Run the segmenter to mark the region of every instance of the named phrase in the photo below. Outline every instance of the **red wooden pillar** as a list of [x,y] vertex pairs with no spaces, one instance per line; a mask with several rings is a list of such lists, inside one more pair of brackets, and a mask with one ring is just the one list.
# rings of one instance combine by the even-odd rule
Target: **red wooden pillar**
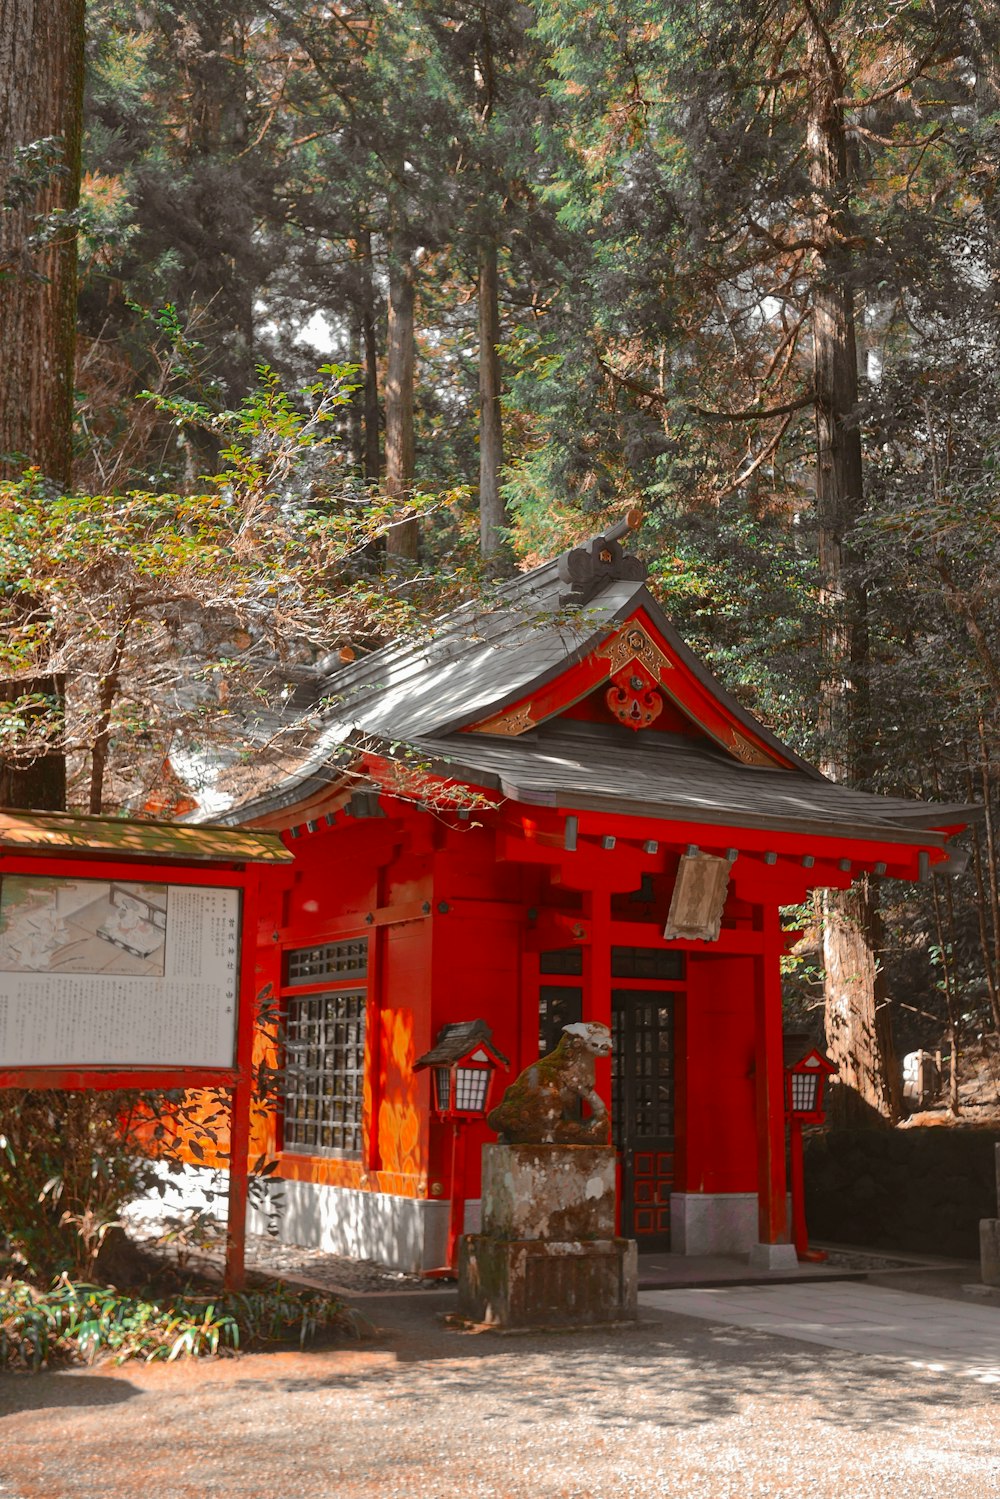
[[[611,898],[610,887],[598,885],[584,894],[584,913],[590,920],[591,938],[589,946],[583,949],[583,985],[584,1019],[612,1028],[611,929]],[[606,1060],[597,1062],[595,1068],[595,1086],[597,1094],[610,1105],[611,1089],[611,1062]]]
[[777,907],[768,903],[763,909],[763,952],[757,963],[757,981],[755,985],[755,1062],[758,1175],[758,1232],[760,1246],[785,1245],[788,1240],[784,1102],[783,1028],[780,962],[783,948]]

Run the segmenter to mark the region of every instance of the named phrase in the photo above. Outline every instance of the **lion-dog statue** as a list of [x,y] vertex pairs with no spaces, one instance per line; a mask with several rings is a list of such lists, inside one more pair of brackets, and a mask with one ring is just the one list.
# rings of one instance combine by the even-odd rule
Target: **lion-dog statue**
[[[506,1090],[501,1102],[488,1115],[487,1124],[498,1133],[501,1144],[576,1144],[607,1145],[610,1140],[610,1121],[605,1104],[595,1090],[595,1060],[609,1057],[613,1048],[610,1030],[596,1022],[579,1022],[567,1025],[555,1049],[526,1068]],[[577,1103],[581,1100],[590,1106],[591,1116],[586,1119],[573,1117]]]

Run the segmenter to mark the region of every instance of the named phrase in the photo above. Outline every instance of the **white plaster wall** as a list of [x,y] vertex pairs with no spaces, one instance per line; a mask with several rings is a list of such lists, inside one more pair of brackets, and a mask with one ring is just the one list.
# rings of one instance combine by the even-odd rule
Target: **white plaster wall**
[[255,1233],[267,1232],[269,1216],[280,1242],[318,1248],[354,1258],[372,1259],[397,1270],[415,1273],[445,1265],[449,1210],[448,1201],[431,1201],[297,1181],[273,1181],[267,1185],[269,1213],[250,1208],[247,1229]]
[[197,1210],[204,1210],[213,1214],[224,1226],[228,1210],[228,1174],[208,1168],[182,1164],[178,1173],[169,1172],[162,1163],[157,1170],[163,1193],[152,1191],[145,1197],[133,1200],[125,1209],[122,1216],[126,1221],[144,1229],[155,1231],[164,1227],[168,1218]]
[[[439,1267],[445,1262],[450,1205],[448,1201],[428,1201],[303,1182],[272,1180],[264,1185],[262,1206],[248,1206],[247,1231],[272,1234],[279,1242],[313,1248],[354,1258],[370,1259],[411,1274]],[[163,1171],[164,1197],[155,1192],[131,1204],[124,1215],[129,1221],[152,1229],[171,1216],[199,1208],[211,1210],[224,1226],[228,1209],[226,1173],[186,1165],[177,1176]],[[478,1203],[467,1203],[466,1223],[474,1219]]]

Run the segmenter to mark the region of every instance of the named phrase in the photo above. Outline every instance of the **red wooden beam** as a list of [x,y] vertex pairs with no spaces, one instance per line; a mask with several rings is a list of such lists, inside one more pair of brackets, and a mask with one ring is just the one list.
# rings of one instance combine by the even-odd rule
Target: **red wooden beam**
[[127,880],[143,883],[243,888],[246,865],[232,863],[207,865],[203,868],[161,862],[151,863],[128,859],[115,860],[77,856],[52,857],[40,851],[31,855],[9,853],[0,849],[0,875],[23,875],[116,881]]
[[153,1091],[198,1089],[216,1086],[232,1087],[239,1076],[235,1068],[172,1068],[160,1066],[150,1068],[117,1066],[113,1068],[30,1067],[0,1069],[0,1088],[19,1088],[43,1090],[86,1090],[105,1091],[132,1089]]

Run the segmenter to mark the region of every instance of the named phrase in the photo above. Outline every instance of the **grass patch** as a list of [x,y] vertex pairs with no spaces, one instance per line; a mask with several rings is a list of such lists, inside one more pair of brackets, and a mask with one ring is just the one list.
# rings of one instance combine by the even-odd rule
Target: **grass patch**
[[0,1369],[41,1369],[52,1363],[93,1362],[107,1358],[119,1365],[131,1359],[170,1361],[182,1356],[218,1355],[275,1342],[297,1341],[303,1347],[320,1332],[352,1330],[352,1321],[342,1302],[319,1291],[293,1291],[279,1284],[266,1289],[204,1295],[181,1291],[154,1298],[74,1281],[62,1274],[47,1291],[36,1288],[21,1280],[0,1281]]

